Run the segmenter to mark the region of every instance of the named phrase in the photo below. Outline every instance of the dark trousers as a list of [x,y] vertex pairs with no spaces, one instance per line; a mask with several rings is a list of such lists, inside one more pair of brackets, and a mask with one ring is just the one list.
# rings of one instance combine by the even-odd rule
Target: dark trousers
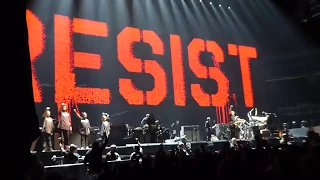
[[[145,137],[145,141],[148,143],[156,143],[157,141],[157,135],[155,130],[151,128],[149,128],[145,135]],[[146,137],[146,136],[150,136],[148,137]],[[150,125],[149,127],[151,127]]]
[[80,134],[81,140],[81,147],[87,147],[88,145],[88,139],[87,141],[88,135],[84,134]]
[[102,136],[101,134],[101,144],[103,144],[104,143],[106,138],[107,138],[107,136],[103,134]]
[[52,140],[52,135],[47,133],[43,133],[44,141],[46,150],[51,150],[52,148],[52,141],[51,138]]
[[61,129],[61,140],[64,146],[70,145],[69,144],[69,130],[65,130]]
[[235,126],[233,125],[234,126],[230,126],[230,137],[227,138],[231,140],[233,138],[237,138],[236,135],[237,137],[237,132],[235,131],[237,131]]
[[207,141],[211,141],[211,137],[212,133],[211,132],[207,130],[206,135],[206,139]]

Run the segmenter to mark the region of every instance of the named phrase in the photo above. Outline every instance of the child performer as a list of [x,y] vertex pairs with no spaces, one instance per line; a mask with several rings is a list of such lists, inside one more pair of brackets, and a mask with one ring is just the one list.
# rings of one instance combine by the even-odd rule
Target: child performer
[[49,116],[51,116],[50,107],[46,107],[46,109],[42,116],[44,118],[43,123],[42,130],[45,143],[46,151],[52,151],[52,142],[51,140],[54,128],[54,124],[53,119]]
[[69,113],[67,111],[67,105],[64,103],[61,104],[60,120],[58,126],[59,129],[60,127],[61,133],[62,141],[65,149],[67,149],[69,144],[69,139],[70,131],[72,131],[71,122],[71,117]]
[[102,140],[103,140],[110,135],[111,124],[110,123],[108,120],[109,120],[109,114],[105,113],[102,113],[101,120],[102,120],[101,131]]
[[74,111],[79,118],[80,118],[81,122],[80,134],[81,138],[81,148],[84,149],[84,148],[88,148],[88,136],[90,133],[90,122],[88,118],[87,119],[87,114],[86,112],[82,112],[81,115],[78,113],[76,109],[74,109]]

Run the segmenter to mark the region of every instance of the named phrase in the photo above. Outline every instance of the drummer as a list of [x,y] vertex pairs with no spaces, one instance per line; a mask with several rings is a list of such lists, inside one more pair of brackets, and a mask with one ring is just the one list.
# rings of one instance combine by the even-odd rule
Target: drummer
[[[255,109],[251,109],[248,113],[249,122],[256,122],[260,124],[265,124],[267,122],[269,115],[265,113],[263,113],[263,116],[258,116],[258,112],[257,108],[253,108]],[[254,115],[252,115],[252,114],[254,110]]]
[[[256,119],[253,117],[256,117],[258,112],[257,109],[258,108],[252,108],[247,114],[249,121],[250,122],[254,120],[252,119]],[[254,110],[255,112],[255,113],[253,116],[252,114]]]

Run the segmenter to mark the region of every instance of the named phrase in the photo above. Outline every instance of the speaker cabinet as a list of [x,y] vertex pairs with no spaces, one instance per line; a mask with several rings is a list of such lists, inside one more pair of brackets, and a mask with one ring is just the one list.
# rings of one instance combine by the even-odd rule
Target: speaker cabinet
[[111,128],[109,138],[108,136],[109,142],[110,144],[125,145],[123,140],[124,140],[124,139],[127,135],[127,129],[125,125],[123,124],[119,124],[117,125],[111,125]]
[[181,130],[180,135],[182,136],[186,136],[186,138],[190,141],[200,141],[200,134],[199,125],[191,125],[189,126],[181,126]]

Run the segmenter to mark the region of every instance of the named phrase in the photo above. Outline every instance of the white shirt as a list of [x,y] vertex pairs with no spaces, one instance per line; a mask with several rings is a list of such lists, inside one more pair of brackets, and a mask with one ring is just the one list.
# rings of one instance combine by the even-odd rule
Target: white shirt
[[60,126],[58,127],[61,129],[69,131],[71,127],[71,118],[69,113],[67,112],[61,112],[61,115],[59,123]]
[[88,119],[82,119],[81,121],[82,127],[82,131],[80,132],[86,135],[89,135],[90,133],[90,123]]
[[[110,160],[112,161],[121,161],[121,159],[120,155],[116,152],[113,153],[114,154],[115,158],[115,160],[113,159]],[[108,157],[109,155],[109,158],[112,158],[112,153],[111,152],[109,152],[105,155]]]
[[252,120],[255,120],[261,122],[266,122],[268,119],[268,117],[264,116],[251,116]]
[[54,120],[50,117],[45,117],[43,123],[42,131],[48,133],[48,134],[52,134],[54,126],[53,121]]
[[101,127],[101,134],[102,136],[105,132],[107,136],[108,137],[110,133],[110,122],[106,121],[103,121]]

